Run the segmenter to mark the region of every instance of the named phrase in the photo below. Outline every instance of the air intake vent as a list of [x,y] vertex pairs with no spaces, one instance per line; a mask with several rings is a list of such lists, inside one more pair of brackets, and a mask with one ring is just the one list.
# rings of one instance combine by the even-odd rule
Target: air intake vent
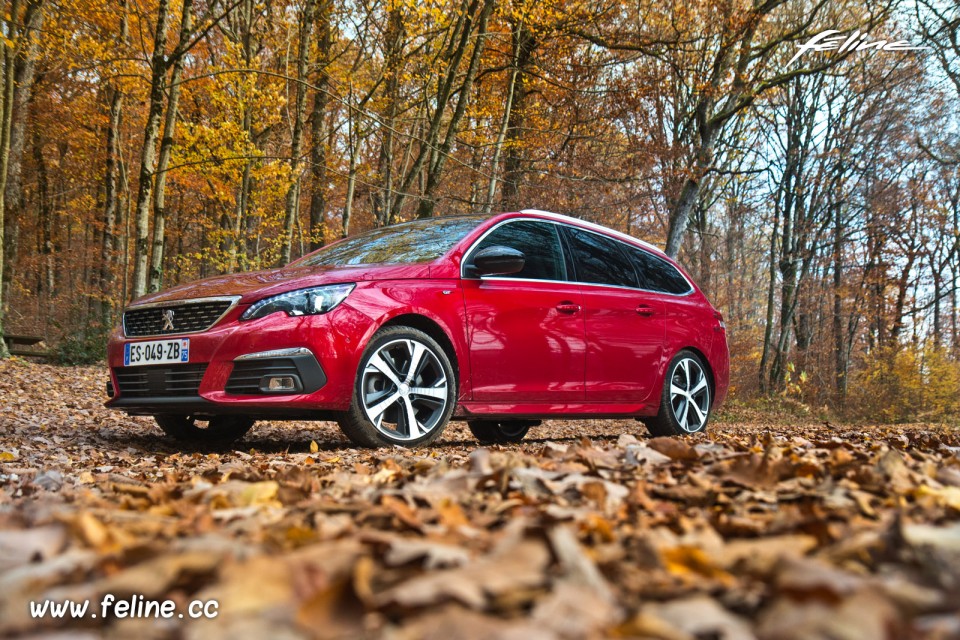
[[113,369],[118,385],[121,397],[174,397],[197,396],[202,378],[207,367],[207,363],[195,364],[131,367],[117,367]]
[[192,302],[173,302],[168,305],[163,305],[128,309],[123,316],[124,334],[129,337],[138,337],[172,335],[201,332],[208,330],[230,309],[236,299],[228,298],[224,299],[211,299]]
[[225,389],[227,393],[239,395],[260,395],[264,393],[260,388],[261,379],[266,375],[275,376],[291,375],[299,376],[300,372],[294,361],[289,358],[265,359],[236,362]]

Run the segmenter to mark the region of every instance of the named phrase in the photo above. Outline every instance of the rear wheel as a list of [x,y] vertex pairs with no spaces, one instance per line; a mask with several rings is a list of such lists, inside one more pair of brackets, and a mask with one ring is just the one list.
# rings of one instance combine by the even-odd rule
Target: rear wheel
[[663,387],[658,415],[646,421],[648,429],[654,436],[669,436],[684,435],[705,431],[710,416],[711,402],[711,389],[706,366],[702,359],[692,351],[682,350],[674,357],[668,368]]
[[541,421],[531,420],[473,420],[468,422],[469,429],[481,444],[497,444],[518,443],[523,439],[531,427],[539,425]]
[[345,435],[355,444],[366,447],[375,447],[397,445],[412,447],[430,443],[440,436],[454,410],[457,384],[453,368],[445,352],[435,340],[425,333],[416,329],[397,326],[384,329],[377,333],[364,351],[357,373],[350,409],[339,418],[338,422]]
[[254,420],[240,416],[218,416],[207,418],[178,414],[163,414],[155,416],[155,420],[159,427],[169,436],[181,442],[217,442],[224,443],[236,441],[243,437],[254,424]]

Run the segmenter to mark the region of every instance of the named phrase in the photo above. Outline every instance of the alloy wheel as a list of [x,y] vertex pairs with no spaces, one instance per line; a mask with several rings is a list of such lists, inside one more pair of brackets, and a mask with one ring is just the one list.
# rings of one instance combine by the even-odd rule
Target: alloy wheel
[[366,416],[378,431],[392,439],[407,441],[419,439],[434,430],[442,421],[448,402],[448,381],[437,354],[428,346],[415,339],[403,338],[385,343],[368,359],[364,368],[361,381],[362,403]]
[[693,433],[702,429],[707,420],[710,404],[710,390],[708,380],[702,366],[697,360],[688,357],[678,361],[673,370],[670,382],[670,403],[676,421],[683,430],[689,433]]

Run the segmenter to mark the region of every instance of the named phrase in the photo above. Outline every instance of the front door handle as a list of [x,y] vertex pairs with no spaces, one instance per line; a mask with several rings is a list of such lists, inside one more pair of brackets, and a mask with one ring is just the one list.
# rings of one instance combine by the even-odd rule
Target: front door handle
[[637,307],[636,311],[640,316],[647,317],[652,317],[655,313],[655,309],[648,305],[642,304]]
[[580,305],[575,303],[569,302],[562,302],[556,305],[556,309],[561,313],[570,314],[574,314],[578,313],[581,309]]

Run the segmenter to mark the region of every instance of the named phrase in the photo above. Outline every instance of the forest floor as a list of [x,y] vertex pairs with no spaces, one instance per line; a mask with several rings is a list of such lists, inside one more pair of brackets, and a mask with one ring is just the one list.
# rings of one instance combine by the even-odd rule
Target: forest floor
[[[937,425],[849,426],[749,416],[716,421],[708,433],[685,439],[651,439],[637,421],[546,422],[521,445],[481,448],[457,422],[429,450],[356,450],[328,423],[261,423],[233,448],[181,453],[147,420],[102,409],[104,370],[100,367],[60,367],[0,361],[0,636],[148,638],[376,637],[381,638],[702,638],[960,638],[960,431]],[[142,619],[101,614],[105,593],[121,599],[171,600],[179,613],[195,601],[218,603],[213,619]],[[33,618],[31,608],[47,601],[91,602],[83,619]]]

